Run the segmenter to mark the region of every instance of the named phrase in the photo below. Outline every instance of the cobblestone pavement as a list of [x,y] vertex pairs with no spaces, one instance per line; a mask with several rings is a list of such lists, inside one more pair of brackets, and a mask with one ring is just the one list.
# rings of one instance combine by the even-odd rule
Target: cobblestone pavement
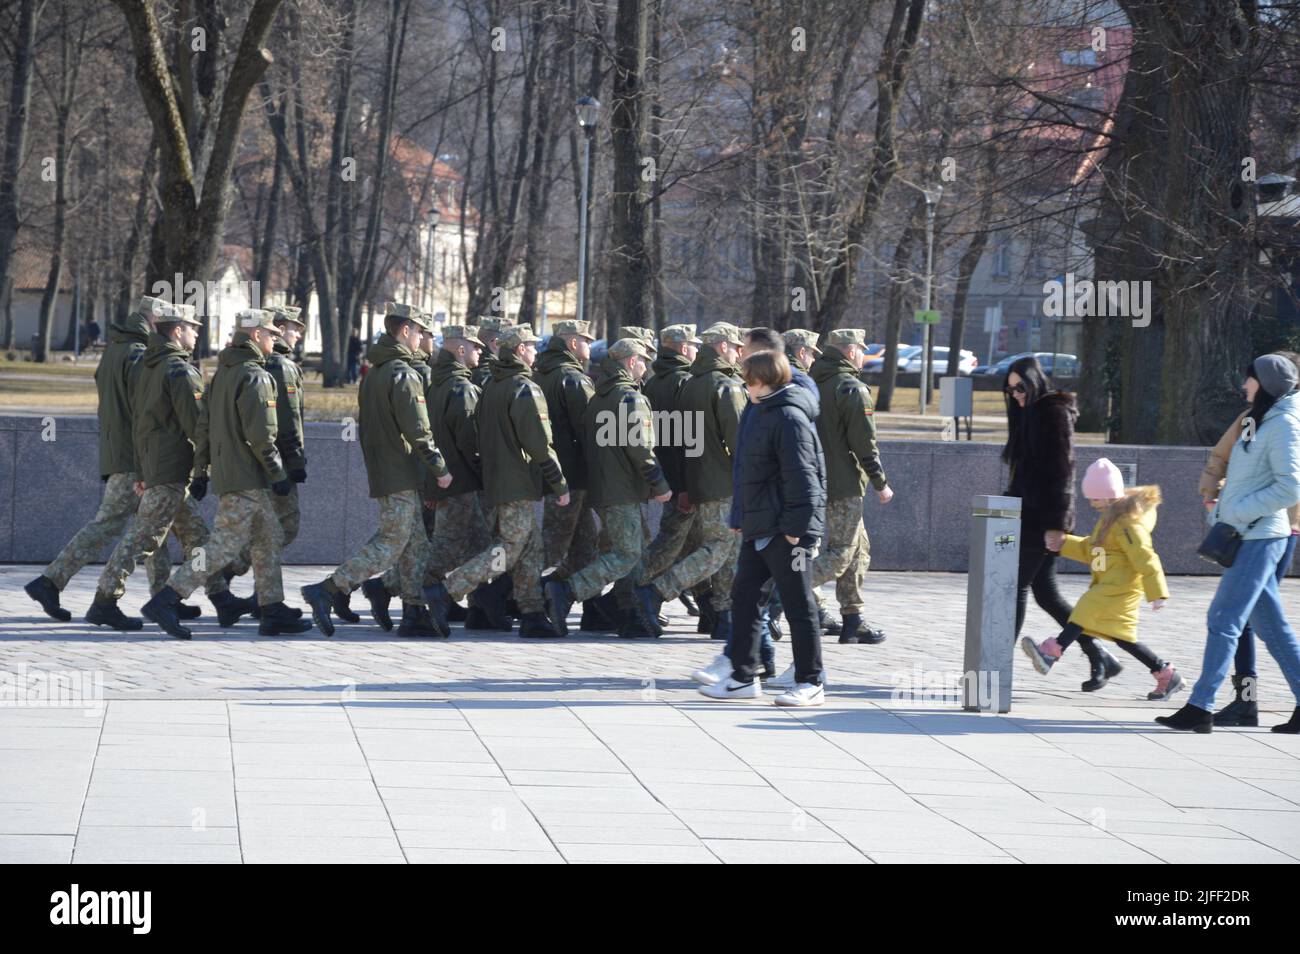
[[[1150,677],[1131,666],[1099,694],[1082,694],[1083,658],[1067,658],[1049,678],[1038,677],[1017,652],[1013,712],[1003,716],[966,714],[947,695],[962,667],[965,576],[882,572],[868,577],[868,619],[891,635],[881,647],[827,645],[828,699],[822,709],[793,711],[765,705],[709,703],[695,693],[688,674],[718,651],[674,602],[668,636],[653,642],[578,635],[559,642],[464,634],[457,625],[450,640],[400,640],[368,624],[338,626],[338,635],[260,639],[251,623],[220,631],[206,602],[192,642],[173,641],[151,627],[126,637],[81,623],[98,570],[87,567],[63,595],[78,620],[61,625],[47,619],[20,589],[38,567],[0,566],[0,678],[28,693],[24,705],[0,704],[0,861],[301,861],[718,862],[1292,862],[1300,860],[1300,738],[1268,733],[1294,706],[1275,664],[1260,650],[1264,727],[1190,736],[1159,729],[1150,719],[1185,702],[1146,703]],[[1178,577],[1168,609],[1143,616],[1142,638],[1194,680],[1214,578]],[[33,696],[56,672],[76,676],[90,705],[48,706]],[[324,576],[325,567],[288,567],[286,592]],[[133,614],[144,600],[143,576],[137,573],[121,606]],[[1052,623],[1034,607],[1025,631],[1046,636]],[[1300,608],[1300,581],[1282,584],[1289,610]],[[1083,577],[1064,577],[1067,596],[1082,591]]]

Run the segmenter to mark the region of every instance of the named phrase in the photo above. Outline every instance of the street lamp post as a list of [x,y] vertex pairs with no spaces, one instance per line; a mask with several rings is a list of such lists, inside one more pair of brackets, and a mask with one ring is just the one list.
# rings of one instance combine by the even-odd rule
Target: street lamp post
[[585,316],[585,297],[587,253],[588,207],[589,182],[592,142],[601,104],[593,97],[585,96],[577,100],[575,106],[578,124],[585,134],[585,145],[581,181],[578,287],[577,294],[577,320],[583,320]]
[[429,211],[424,273],[426,302],[429,311],[432,311],[436,288],[436,280],[431,278],[434,265],[434,236],[440,217],[440,210],[436,206]]
[[[942,184],[926,188],[918,187],[926,199],[926,239],[927,243],[925,279],[923,289],[923,310],[928,312],[931,308],[931,300],[933,276],[933,259],[934,225],[937,204],[942,194]],[[932,378],[931,325],[927,320],[923,325],[922,360],[922,375],[919,391],[920,414],[925,416],[930,397]],[[955,356],[949,354],[949,373],[953,373]]]

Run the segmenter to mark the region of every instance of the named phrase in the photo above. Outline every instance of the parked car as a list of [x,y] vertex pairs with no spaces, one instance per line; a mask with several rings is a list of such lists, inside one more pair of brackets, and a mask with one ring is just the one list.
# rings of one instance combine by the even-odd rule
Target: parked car
[[1079,372],[1079,360],[1076,355],[1061,353],[1033,352],[1025,352],[1006,356],[991,365],[985,365],[975,370],[974,374],[1004,376],[1012,363],[1022,358],[1032,356],[1036,358],[1049,376],[1056,374],[1068,377],[1076,376]]
[[[901,346],[898,351],[898,368],[903,371],[911,357],[920,354],[921,346],[909,345],[911,346]],[[870,372],[880,372],[883,368],[883,356],[884,352],[883,345],[880,354],[867,360],[864,364],[863,370]]]
[[[944,346],[936,346],[931,349],[931,362],[933,374],[948,374],[949,358],[949,348]],[[971,374],[979,362],[974,353],[962,348],[957,365],[956,373],[960,375],[967,375]],[[919,373],[922,371],[923,354],[918,346],[915,354],[910,357],[902,370]]]

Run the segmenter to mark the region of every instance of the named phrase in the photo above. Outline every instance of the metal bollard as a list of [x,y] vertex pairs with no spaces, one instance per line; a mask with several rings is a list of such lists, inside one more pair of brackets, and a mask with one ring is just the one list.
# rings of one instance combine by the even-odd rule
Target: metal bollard
[[990,495],[975,495],[972,502],[963,685],[963,706],[964,710],[1005,713],[1010,710],[1020,537],[1021,498]]

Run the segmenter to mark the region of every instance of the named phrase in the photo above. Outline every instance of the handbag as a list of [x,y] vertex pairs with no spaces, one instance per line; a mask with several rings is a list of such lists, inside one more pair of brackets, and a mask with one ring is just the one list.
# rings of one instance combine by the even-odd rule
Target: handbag
[[[1242,534],[1229,523],[1219,522],[1213,525],[1197,550],[1198,555],[1225,568],[1232,567],[1243,540]],[[1258,518],[1247,526],[1249,530],[1262,518]]]

